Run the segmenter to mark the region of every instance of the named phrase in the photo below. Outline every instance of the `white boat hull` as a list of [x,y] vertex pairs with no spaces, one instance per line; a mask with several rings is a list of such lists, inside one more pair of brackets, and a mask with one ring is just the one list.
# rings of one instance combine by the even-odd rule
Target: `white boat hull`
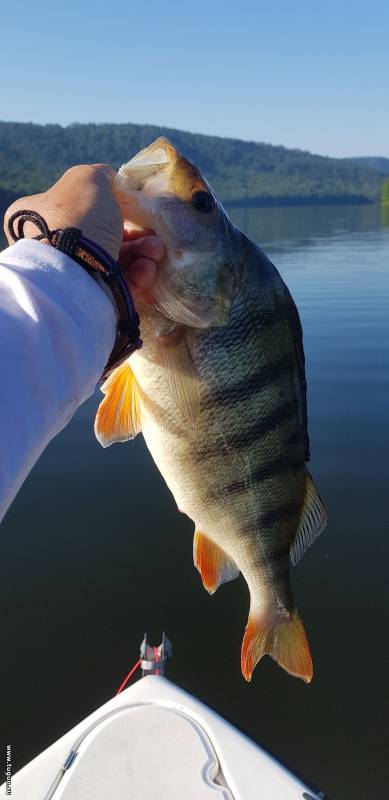
[[[319,800],[323,795],[317,795],[273,758],[205,705],[163,677],[149,676],[140,680],[96,710],[12,777],[12,800],[176,800],[285,800]],[[1,800],[6,800],[5,784],[0,790]]]

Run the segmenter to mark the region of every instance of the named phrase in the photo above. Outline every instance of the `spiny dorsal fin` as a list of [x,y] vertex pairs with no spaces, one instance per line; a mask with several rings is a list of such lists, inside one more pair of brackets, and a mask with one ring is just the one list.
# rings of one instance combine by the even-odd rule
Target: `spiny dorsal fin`
[[221,584],[234,579],[239,576],[239,570],[234,562],[226,552],[198,530],[196,530],[194,535],[193,550],[194,563],[201,575],[204,587],[212,595]]
[[100,404],[97,413],[94,426],[96,437],[102,446],[106,447],[115,442],[123,442],[134,438],[141,430],[141,416],[139,392],[134,375],[127,361],[120,366],[116,368],[101,387],[101,391],[106,395]]
[[197,420],[200,410],[200,395],[199,380],[185,337],[180,331],[171,336],[161,337],[160,342],[160,350],[162,362],[165,370],[166,378],[170,393],[177,407],[185,419],[193,423]]
[[297,565],[307,550],[324,529],[327,523],[327,516],[323,504],[309,473],[307,471],[306,476],[305,494],[303,506],[298,529],[290,549],[290,558],[293,566]]
[[290,613],[269,624],[263,617],[255,617],[250,614],[242,643],[241,660],[241,667],[244,678],[249,682],[251,681],[252,673],[259,660],[266,654],[270,655],[287,673],[295,677],[299,677],[307,683],[311,681],[313,674],[313,666],[308,642],[303,624],[296,609]]

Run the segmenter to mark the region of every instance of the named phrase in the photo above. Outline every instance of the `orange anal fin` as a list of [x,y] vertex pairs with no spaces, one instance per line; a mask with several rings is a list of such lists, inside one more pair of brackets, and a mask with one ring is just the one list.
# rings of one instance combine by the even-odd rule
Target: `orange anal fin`
[[252,673],[255,667],[264,654],[268,654],[289,674],[295,677],[299,677],[307,683],[311,681],[313,674],[313,666],[308,641],[303,624],[296,609],[290,614],[288,619],[282,618],[270,625],[262,618],[257,618],[250,615],[242,643],[241,662],[242,673],[247,681],[251,681]]
[[198,530],[196,530],[194,535],[193,552],[194,563],[201,575],[204,587],[212,595],[222,583],[235,579],[239,574],[239,570],[234,562],[226,552]]
[[106,447],[115,442],[122,442],[134,438],[141,430],[141,417],[139,391],[131,367],[125,362],[110,375],[101,388],[105,396],[98,408],[94,426],[96,437],[102,446]]

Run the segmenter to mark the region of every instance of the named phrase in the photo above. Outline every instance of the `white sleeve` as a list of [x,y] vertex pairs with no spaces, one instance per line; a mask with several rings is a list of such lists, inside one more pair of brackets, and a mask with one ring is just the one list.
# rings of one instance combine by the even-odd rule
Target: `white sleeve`
[[22,240],[0,253],[0,516],[1,520],[29,472],[50,440],[64,428],[80,405],[93,393],[114,345],[116,334],[116,313],[112,302],[107,295],[81,267],[67,256],[45,244],[31,240]]

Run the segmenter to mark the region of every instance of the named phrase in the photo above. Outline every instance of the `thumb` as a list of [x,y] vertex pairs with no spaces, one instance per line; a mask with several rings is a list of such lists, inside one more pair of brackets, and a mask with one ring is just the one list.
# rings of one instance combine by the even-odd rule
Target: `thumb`
[[97,163],[99,164],[94,164],[90,165],[96,170],[96,176],[101,175],[108,179],[111,185],[116,176],[116,172],[111,166],[101,163]]

